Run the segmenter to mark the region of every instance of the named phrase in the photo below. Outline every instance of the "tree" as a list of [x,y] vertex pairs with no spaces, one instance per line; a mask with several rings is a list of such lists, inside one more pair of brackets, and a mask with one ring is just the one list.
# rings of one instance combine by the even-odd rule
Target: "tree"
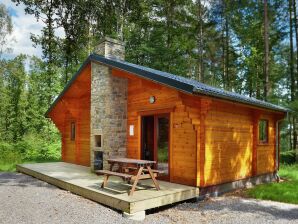
[[196,76],[199,82],[204,82],[204,75],[203,56],[203,45],[204,37],[203,33],[204,25],[204,7],[201,1],[202,0],[197,0],[196,5],[197,5],[198,13],[197,19],[198,23],[198,29],[197,34],[198,32],[197,43],[198,53],[198,57],[197,62],[198,60],[197,70],[197,74]]
[[268,96],[270,92],[269,73],[269,33],[268,28],[269,30],[268,13],[268,7],[267,0],[264,0],[264,46],[265,44],[264,53],[265,56],[264,61],[264,100],[266,101],[268,100]]
[[25,87],[26,79],[26,74],[25,70],[24,63],[26,56],[20,55],[14,59],[5,63],[5,67],[2,74],[4,78],[4,84],[5,92],[4,90],[5,103],[3,106],[4,113],[4,117],[0,117],[3,119],[1,123],[2,123],[5,135],[2,138],[7,141],[11,141],[16,142],[22,138],[26,130],[26,123],[24,113],[25,115],[26,97]]
[[0,3],[0,60],[2,56],[2,55],[5,51],[9,50],[7,47],[7,38],[10,33],[11,35],[12,29],[12,23],[11,18],[4,4]]
[[42,56],[46,64],[47,77],[46,77],[45,81],[47,84],[47,89],[45,97],[47,100],[49,107],[52,102],[55,96],[59,92],[58,83],[58,67],[60,67],[59,62],[59,43],[58,39],[55,35],[55,30],[57,27],[57,22],[59,18],[55,17],[59,3],[58,0],[35,1],[33,0],[12,0],[18,4],[22,3],[26,6],[25,11],[26,13],[31,14],[35,16],[37,20],[42,20],[45,26],[41,31],[41,35],[31,35],[31,39],[35,45],[40,45],[42,49],[43,56]]
[[56,15],[60,18],[57,22],[57,26],[62,27],[65,33],[65,37],[60,43],[62,46],[60,54],[60,60],[63,67],[63,74],[61,81],[62,85],[67,85],[66,84],[78,68],[79,65],[82,60],[87,57],[88,52],[89,48],[84,47],[90,45],[89,32],[89,22],[90,18],[88,18],[91,10],[86,3],[90,1],[77,1],[61,0],[57,9]]
[[293,3],[294,21],[295,32],[296,42],[296,75],[291,77],[291,95],[292,101],[295,96],[297,97],[298,95],[297,91],[298,87],[298,83],[295,84],[296,81],[297,83],[298,77],[298,44],[297,46],[298,40],[298,30],[297,11],[297,7],[296,0],[291,0]]

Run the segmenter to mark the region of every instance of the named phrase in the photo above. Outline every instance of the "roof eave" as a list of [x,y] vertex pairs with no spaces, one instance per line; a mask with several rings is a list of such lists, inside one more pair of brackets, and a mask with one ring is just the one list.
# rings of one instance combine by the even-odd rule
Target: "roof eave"
[[242,100],[237,98],[233,98],[226,96],[214,93],[215,92],[207,92],[197,88],[194,88],[194,94],[198,94],[203,95],[215,97],[220,99],[227,100],[232,102],[236,102],[260,108],[263,108],[275,111],[286,113],[290,112],[289,111],[287,108],[283,108],[279,106],[273,107],[266,105],[260,105],[259,103],[255,103],[247,101]]

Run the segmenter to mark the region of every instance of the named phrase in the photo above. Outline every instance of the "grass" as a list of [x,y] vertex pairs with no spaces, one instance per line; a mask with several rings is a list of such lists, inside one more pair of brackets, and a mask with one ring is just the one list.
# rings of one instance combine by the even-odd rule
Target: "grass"
[[298,204],[298,164],[293,164],[295,165],[281,165],[279,173],[280,177],[285,180],[279,183],[273,183],[261,185],[255,187],[251,189],[247,190],[246,194],[250,197],[261,199],[270,200],[274,201],[290,203],[294,204]]
[[15,172],[16,170],[16,166],[17,164],[28,163],[40,163],[51,162],[55,162],[62,161],[59,159],[50,159],[46,160],[42,159],[36,159],[34,160],[19,160],[12,162],[11,162],[0,160],[0,172]]

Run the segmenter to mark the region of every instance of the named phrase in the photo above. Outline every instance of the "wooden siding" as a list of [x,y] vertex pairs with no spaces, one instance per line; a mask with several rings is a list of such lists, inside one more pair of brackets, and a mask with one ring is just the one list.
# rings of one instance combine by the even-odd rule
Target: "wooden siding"
[[[166,111],[170,111],[170,123],[171,121],[170,130],[170,181],[172,182],[196,186],[197,167],[196,132],[195,127],[191,122],[188,111],[181,98],[181,94],[175,90],[143,79],[139,79],[131,75],[117,70],[113,70],[113,75],[128,78],[128,103],[127,107],[128,115],[128,130],[130,125],[134,125],[134,136],[127,135],[127,156],[130,158],[141,158],[141,145],[140,141],[141,137],[140,129],[141,123],[141,114],[154,114],[163,113]],[[155,104],[150,104],[149,101],[150,96],[155,96],[156,100]]]
[[[204,187],[234,181],[252,176],[275,171],[275,124],[276,120],[282,118],[284,114],[226,101],[203,96],[194,96],[182,93],[172,88],[155,83],[116,69],[112,69],[112,75],[128,79],[127,130],[127,157],[141,159],[141,116],[162,113],[170,113],[170,181],[183,184]],[[62,134],[62,155],[63,161],[90,166],[90,65],[81,74],[50,113],[50,116]],[[267,119],[269,123],[269,144],[258,144],[258,119]],[[70,124],[74,120],[77,125],[76,141],[70,141]],[[129,136],[130,125],[134,125],[134,136]],[[150,96],[155,96],[156,100],[153,104],[149,103]]]
[[172,165],[171,174],[171,181],[178,183],[182,183],[190,185],[196,185],[196,176],[197,166],[196,168],[197,150],[196,133],[195,126],[193,125],[184,105],[177,105],[173,113],[173,122],[171,126],[172,130],[172,136],[171,159]]
[[273,114],[264,114],[260,115],[260,119],[264,119],[268,120],[268,143],[260,143],[258,140],[256,149],[257,151],[257,170],[256,174],[259,175],[261,174],[273,172],[275,169],[275,158],[276,154],[275,149],[275,124],[276,120]]
[[206,116],[205,125],[205,132],[206,138],[205,149],[204,182],[204,186],[214,185],[241,179],[251,176],[252,166],[252,153],[253,127],[251,110],[234,104],[228,104],[212,100],[209,111]]
[[[62,146],[62,160],[66,162],[73,163],[81,165],[90,166],[90,66],[87,66],[78,77],[56,105],[50,113],[49,116],[53,121],[59,130],[61,134]],[[70,137],[71,129],[71,122],[75,122],[76,126],[76,136],[75,141],[72,141]]]
[[[191,185],[202,186],[210,186],[233,181],[253,176],[254,123],[263,116],[269,119],[269,144],[263,145],[256,144],[256,152],[255,156],[256,170],[255,175],[274,171],[275,157],[274,158],[275,149],[274,144],[275,140],[274,131],[274,113],[272,112],[258,110],[254,107],[250,107],[235,103],[204,97],[193,96],[179,92],[178,91],[134,76],[120,71],[114,70],[114,75],[128,78],[128,127],[133,124],[135,128],[134,136],[128,136],[127,141],[127,156],[133,158],[140,158],[140,144],[140,115],[146,111],[147,114],[153,114],[166,108],[173,108],[171,115],[171,120],[170,179],[173,182]],[[153,104],[149,103],[149,96],[155,96],[157,101]],[[261,115],[255,119],[255,114]],[[258,132],[254,137],[258,139]]]

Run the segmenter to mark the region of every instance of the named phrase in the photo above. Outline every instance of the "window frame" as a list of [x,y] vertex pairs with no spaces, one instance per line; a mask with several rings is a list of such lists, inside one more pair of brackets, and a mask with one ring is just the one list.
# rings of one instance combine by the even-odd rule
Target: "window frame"
[[[259,119],[258,124],[258,143],[262,145],[270,143],[269,142],[269,120],[267,119]],[[265,122],[266,126],[265,127],[264,134],[266,138],[265,139],[261,139],[261,135],[262,135],[261,131],[262,131],[260,126],[261,124],[261,122]]]
[[71,141],[75,141],[76,139],[76,122],[75,121],[71,121],[70,124],[70,139]]

